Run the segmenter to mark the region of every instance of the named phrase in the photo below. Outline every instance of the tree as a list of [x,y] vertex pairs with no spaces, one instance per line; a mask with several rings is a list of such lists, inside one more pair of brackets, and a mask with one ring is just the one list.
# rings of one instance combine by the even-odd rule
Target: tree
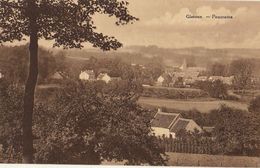
[[[151,127],[150,123],[151,117],[150,112],[137,105],[136,92],[132,84],[118,84],[117,86],[112,83],[102,85],[89,82],[80,82],[69,81],[59,90],[56,98],[50,104],[48,110],[43,104],[41,110],[37,111],[36,130],[38,136],[42,137],[37,144],[37,149],[36,159],[38,163],[46,163],[95,164],[99,164],[104,160],[109,160],[123,161],[127,160],[127,164],[135,165],[145,163],[152,165],[164,165],[163,151],[157,143],[156,137],[151,135]],[[41,122],[43,119],[50,122]]]
[[251,101],[248,109],[249,111],[260,115],[260,96],[258,96],[252,100]]
[[158,78],[161,74],[162,74],[164,69],[163,68],[163,62],[160,57],[153,57],[146,65],[146,67],[144,71],[146,77],[148,77],[152,79],[154,83]]
[[[0,60],[3,60],[2,62],[0,61],[0,65],[1,69],[5,75],[6,77],[5,79],[12,82],[12,83],[21,84],[25,83],[27,75],[28,69],[28,63],[29,59],[27,57],[28,53],[27,49],[28,45],[21,45],[23,46],[7,47],[1,47],[0,56]],[[42,48],[39,48],[39,77],[38,82],[40,83],[46,80],[47,78],[48,77],[54,73],[58,66],[60,66],[60,62],[55,61],[61,58],[59,57],[54,58],[54,55],[50,52]]]
[[227,88],[227,86],[220,80],[217,80],[213,81],[200,81],[195,84],[198,85],[199,88],[209,93],[210,96],[214,98],[225,99],[228,97]]
[[38,39],[54,40],[54,46],[68,48],[82,48],[84,42],[92,43],[93,47],[98,47],[104,50],[117,49],[123,45],[113,37],[111,37],[95,32],[96,27],[95,26],[92,18],[94,14],[98,13],[103,14],[107,14],[110,16],[114,16],[119,20],[115,21],[117,25],[123,25],[138,19],[129,14],[127,7],[128,2],[124,1],[112,0],[60,0],[2,0],[0,3],[0,43],[7,42],[7,41],[12,42],[16,40],[20,41],[24,39],[25,36],[29,37],[30,42],[29,46],[30,60],[28,77],[25,85],[23,123],[23,162],[28,163],[33,163],[33,147],[32,122],[35,90],[38,74]]
[[242,110],[236,109],[231,108],[226,106],[222,106],[219,110],[215,110],[210,114],[215,127],[214,131],[214,135],[216,138],[217,145],[216,149],[218,153],[227,154],[246,155],[250,155],[259,156],[259,150],[260,150],[258,145],[260,136],[259,127],[260,127],[259,123],[256,119],[252,114]]
[[163,86],[164,86],[168,87],[171,82],[172,82],[172,77],[168,74],[166,73],[162,75],[164,77]]
[[238,59],[233,61],[230,66],[230,74],[233,75],[234,75],[234,85],[236,89],[244,89],[250,84],[253,71],[253,65],[252,60],[248,59]]
[[22,149],[21,151],[22,137],[22,133],[21,129],[22,123],[21,124],[22,112],[22,108],[21,108],[23,103],[22,99],[23,95],[23,92],[21,88],[11,84],[5,80],[0,80],[0,142],[3,146],[3,156],[0,158],[5,160],[8,162],[16,162],[16,163],[21,161]]
[[226,76],[227,74],[227,66],[223,64],[219,63],[215,63],[211,66],[210,71],[211,75],[216,76]]

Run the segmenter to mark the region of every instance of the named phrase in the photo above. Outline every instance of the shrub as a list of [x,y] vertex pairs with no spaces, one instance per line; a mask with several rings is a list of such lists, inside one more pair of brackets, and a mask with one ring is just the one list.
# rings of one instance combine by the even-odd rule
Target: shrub
[[172,99],[190,99],[195,98],[208,97],[208,95],[205,91],[197,89],[191,89],[173,88],[166,88],[148,87],[144,87],[143,91],[142,96],[147,97],[165,98]]
[[260,114],[260,96],[257,96],[257,97],[252,100],[251,101],[248,109],[251,113],[252,112]]
[[209,93],[210,96],[214,98],[225,99],[227,99],[228,98],[227,87],[221,80],[216,80],[214,81],[201,81],[196,83],[196,86],[201,89]]

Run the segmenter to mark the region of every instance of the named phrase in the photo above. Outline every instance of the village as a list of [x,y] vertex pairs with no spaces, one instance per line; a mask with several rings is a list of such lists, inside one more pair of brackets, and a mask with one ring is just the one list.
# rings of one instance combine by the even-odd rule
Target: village
[[[173,67],[166,66],[162,73],[163,74],[158,74],[158,76],[152,84],[141,83],[144,89],[161,89],[174,88],[181,91],[183,89],[187,88],[196,90],[195,84],[199,82],[207,82],[211,83],[216,81],[220,81],[224,85],[229,88],[232,88],[234,80],[234,75],[228,76],[222,76],[206,75],[208,70],[204,67],[188,67],[187,64],[186,59],[183,59],[183,63],[178,66],[171,66]],[[151,122],[152,130],[152,134],[160,138],[176,138],[175,134],[183,130],[191,133],[206,134],[211,134],[215,130],[213,125],[208,126],[202,125],[197,124],[192,118],[183,118],[180,110],[173,110],[175,113],[164,111],[162,111],[162,108],[165,109],[165,106],[161,106],[158,99],[158,103],[151,103],[153,111],[154,116]],[[108,84],[124,80],[119,76],[110,76],[108,70],[104,70],[99,73],[95,73],[94,69],[81,69],[80,73],[75,75],[77,79],[83,82],[90,82],[101,81]],[[51,83],[58,83],[63,80],[69,77],[64,74],[66,73],[59,71],[61,72],[56,72],[49,78]],[[148,68],[144,65],[141,65],[133,63],[131,65],[132,68],[140,68],[143,72]],[[252,76],[251,81],[252,82],[260,79]],[[210,109],[207,111],[201,111],[204,113],[209,113]],[[187,102],[186,106],[190,106],[189,102]],[[149,96],[144,96],[149,99]],[[141,100],[146,99],[141,97]],[[218,108],[218,105],[213,108]],[[193,108],[195,109],[197,107],[190,107]],[[2,73],[2,77],[4,76]]]
[[238,2],[229,1],[177,0],[157,1],[141,0],[0,0],[0,164],[22,164],[35,167],[39,164],[48,166],[87,165],[162,166],[239,167],[260,167],[260,40],[259,23],[254,21],[260,17],[259,11],[260,3],[256,1]]
[[[221,153],[222,147],[215,147],[219,145],[218,138],[222,133],[218,131],[223,124],[229,129],[242,129],[242,127],[230,128],[230,122],[235,122],[234,125],[240,122],[240,118],[251,110],[252,101],[259,95],[258,88],[259,78],[252,70],[252,74],[250,78],[246,78],[247,82],[243,92],[236,88],[236,84],[242,80],[240,70],[235,73],[221,73],[224,65],[217,63],[212,65],[212,68],[196,66],[189,66],[187,59],[183,59],[181,64],[172,66],[166,65],[160,66],[156,63],[149,64],[125,63],[121,59],[109,58],[91,58],[79,65],[73,66],[73,64],[55,65],[46,64],[47,66],[54,67],[63,67],[50,70],[49,75],[45,75],[45,79],[40,76],[36,97],[37,101],[52,101],[56,92],[63,89],[66,83],[70,81],[75,84],[71,87],[76,87],[75,83],[80,83],[85,87],[98,87],[96,90],[109,90],[118,92],[122,95],[126,89],[126,97],[132,94],[137,96],[137,105],[149,112],[149,121],[151,128],[149,135],[156,137],[159,145],[166,152],[172,153],[195,154],[205,154],[214,156]],[[10,68],[10,70],[2,68],[0,72],[0,81],[4,82],[12,81],[17,77]],[[225,123],[219,124],[227,119],[224,115],[236,113],[242,116]],[[246,145],[252,146],[248,150],[247,155],[256,156],[255,142]],[[71,62],[67,59],[72,57],[63,57],[64,61]],[[239,152],[235,152],[231,155],[243,155]],[[245,64],[245,67],[250,67],[252,64]],[[241,69],[234,64],[234,68]],[[115,101],[121,97],[118,95]],[[238,62],[241,60],[233,60]],[[256,134],[252,131],[252,135]],[[244,129],[250,129],[246,127]],[[59,62],[60,60],[54,61]]]

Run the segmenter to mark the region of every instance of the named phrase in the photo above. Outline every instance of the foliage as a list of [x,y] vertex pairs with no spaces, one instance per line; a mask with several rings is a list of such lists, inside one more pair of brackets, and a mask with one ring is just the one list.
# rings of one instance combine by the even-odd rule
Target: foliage
[[[222,105],[219,109],[213,110],[209,113],[205,113],[203,114],[195,110],[193,110],[186,112],[182,112],[181,114],[184,118],[193,119],[198,125],[203,126],[207,126],[214,127],[212,135],[214,142],[213,153],[217,154],[234,155],[259,156],[260,149],[258,144],[260,143],[260,119],[259,115],[236,109]],[[204,138],[208,136],[207,134],[191,134],[183,130],[182,130],[175,135],[179,138],[199,140]]]
[[95,75],[97,76],[101,73],[107,73],[109,76],[114,77],[120,77],[125,80],[127,80],[125,79],[131,80],[135,78],[133,70],[131,66],[131,65],[128,64],[123,62],[121,59],[117,58],[102,58],[98,59],[94,57],[91,57],[89,60],[84,63],[84,65],[82,69],[94,70]]
[[[135,91],[138,85],[124,81],[118,84],[114,83],[106,84],[101,81],[94,83],[88,82],[84,83],[79,81],[77,82],[67,81],[61,88],[57,88],[55,96],[51,100],[46,99],[37,101],[34,108],[35,110],[33,130],[36,139],[34,140],[36,152],[36,163],[73,163],[100,164],[104,159],[108,160],[125,161],[129,164],[138,164],[147,163],[153,165],[162,165],[166,163],[163,157],[164,153],[157,143],[156,138],[150,135],[151,128],[150,121],[151,117],[149,111],[143,109],[136,104],[138,93]],[[21,141],[22,95],[21,87],[17,87],[7,84],[1,82],[0,109],[1,113],[0,128],[0,143],[4,145],[5,158],[11,162],[21,162]]]
[[211,97],[216,98],[222,99],[226,99],[228,98],[227,87],[221,80],[217,80],[213,81],[200,81],[195,84],[201,89],[208,92]]
[[162,75],[164,78],[164,80],[162,84],[164,86],[169,87],[169,85],[172,81],[172,77],[168,74],[164,74]]
[[234,85],[236,89],[244,89],[251,83],[251,79],[253,71],[254,65],[252,61],[253,60],[247,59],[238,59],[233,61],[230,66],[230,74],[233,75],[234,75]]
[[148,87],[144,87],[143,91],[142,96],[147,97],[167,98],[170,99],[184,99],[195,98],[208,97],[208,95],[205,91],[197,89],[191,89],[173,88],[166,88]]
[[214,118],[214,123],[215,127],[214,132],[215,139],[217,143],[217,151],[222,154],[245,155],[249,156],[250,155],[259,155],[260,150],[258,145],[260,141],[260,134],[259,129],[260,127],[259,122],[255,116],[241,110],[234,109],[224,106],[219,109],[212,112],[211,117]]
[[[37,150],[38,152],[36,156],[39,163],[76,163],[99,164],[103,159],[120,161],[127,160],[129,164],[137,164],[148,163],[152,165],[165,164],[161,155],[162,151],[157,145],[155,138],[150,135],[150,113],[137,105],[135,95],[128,91],[122,92],[129,87],[125,85],[125,89],[114,89],[114,86],[109,86],[100,84],[95,86],[91,83],[73,82],[68,82],[64,88],[60,90],[52,106],[48,106],[53,110],[42,112],[38,115],[45,114],[38,119],[42,120],[47,117],[47,122],[36,121],[36,126],[41,129],[36,131],[41,138]],[[53,123],[46,126],[45,123]],[[53,113],[54,108],[56,112]]]
[[258,96],[252,100],[251,101],[248,109],[250,112],[257,113],[259,116],[260,114],[260,96]]
[[87,1],[83,0],[73,1],[69,0],[63,1],[58,0],[48,1],[42,1],[38,0],[28,3],[25,1],[2,0],[0,4],[0,22],[1,28],[0,43],[8,41],[23,40],[25,36],[30,36],[31,24],[30,26],[32,20],[36,19],[37,23],[38,39],[43,38],[49,40],[54,40],[54,46],[62,46],[65,48],[81,48],[83,42],[88,42],[92,43],[94,47],[98,47],[104,50],[115,49],[123,45],[117,41],[114,37],[110,37],[94,31],[96,28],[93,21],[93,15],[98,14],[106,14],[110,16],[114,16],[117,18],[116,25],[123,25],[138,19],[130,15],[127,8],[128,2],[126,1],[119,1],[115,0],[111,1],[107,0],[103,1],[89,0]]
[[228,74],[228,69],[227,65],[219,63],[215,63],[211,66],[210,70],[210,74],[213,76],[227,76]]
[[23,95],[21,87],[16,86],[9,83],[5,81],[0,79],[0,144],[3,144],[3,154],[4,152],[3,159],[9,162],[20,162],[21,160],[21,147],[22,141],[21,137],[22,133],[21,129],[22,105],[22,99]]
[[[22,45],[24,46],[6,47],[1,47],[0,50],[0,59],[0,63],[1,69],[5,75],[5,79],[13,83],[18,83],[23,84],[26,80],[27,75],[28,71],[28,60],[29,62],[27,45]],[[61,66],[62,66],[61,62],[63,62],[65,58],[58,55],[58,57],[57,57],[52,53],[42,48],[40,48],[38,52],[39,52],[39,78],[38,82],[41,83],[45,81],[58,70],[62,70]]]
[[209,117],[209,114],[205,113],[201,113],[201,112],[195,109],[187,111],[181,113],[181,114],[183,117],[184,118],[191,119],[195,121],[198,125],[202,127],[205,126],[212,126],[212,122]]
[[157,80],[160,75],[162,74],[164,69],[163,68],[163,63],[161,62],[163,62],[159,57],[155,57],[146,64],[146,68],[144,70],[144,76],[148,77],[152,77],[151,78],[153,82]]
[[88,42],[92,44],[93,47],[97,47],[103,50],[117,49],[123,45],[113,37],[110,37],[97,32],[93,20],[93,16],[97,14],[105,14],[110,17],[113,16],[117,19],[116,24],[120,26],[139,19],[129,14],[127,1],[109,0],[79,0],[75,1],[69,0],[28,0],[24,1],[8,0],[2,0],[0,3],[0,42],[1,46],[5,42],[12,42],[16,40],[20,41],[26,39],[23,37],[29,37],[30,41],[29,48],[30,55],[28,77],[25,86],[24,103],[23,107],[24,111],[23,116],[23,162],[29,163],[33,163],[33,148],[32,125],[34,99],[34,95],[38,77],[38,39],[54,40],[53,46],[59,47],[62,46],[65,48],[82,48],[84,42]]

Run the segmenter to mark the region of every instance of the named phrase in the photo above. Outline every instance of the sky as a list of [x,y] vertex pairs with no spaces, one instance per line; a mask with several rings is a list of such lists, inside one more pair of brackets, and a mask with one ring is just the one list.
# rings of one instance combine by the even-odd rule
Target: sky
[[[227,1],[221,0],[203,0],[205,1],[197,0],[128,0],[130,13],[140,19],[140,20],[132,24],[121,26],[115,26],[115,18],[110,18],[107,16],[101,15],[95,16],[94,20],[97,27],[97,31],[115,37],[126,46],[137,45],[142,45],[146,46],[151,45],[156,45],[160,47],[169,48],[201,47],[212,48],[260,48],[260,1],[254,0],[242,0],[244,1],[232,0]],[[219,15],[226,15],[233,16],[233,19],[222,19],[218,20],[210,19],[187,19],[186,14],[195,15],[210,15],[214,14]],[[40,41],[40,45],[47,47],[51,47],[52,43],[48,41]]]

